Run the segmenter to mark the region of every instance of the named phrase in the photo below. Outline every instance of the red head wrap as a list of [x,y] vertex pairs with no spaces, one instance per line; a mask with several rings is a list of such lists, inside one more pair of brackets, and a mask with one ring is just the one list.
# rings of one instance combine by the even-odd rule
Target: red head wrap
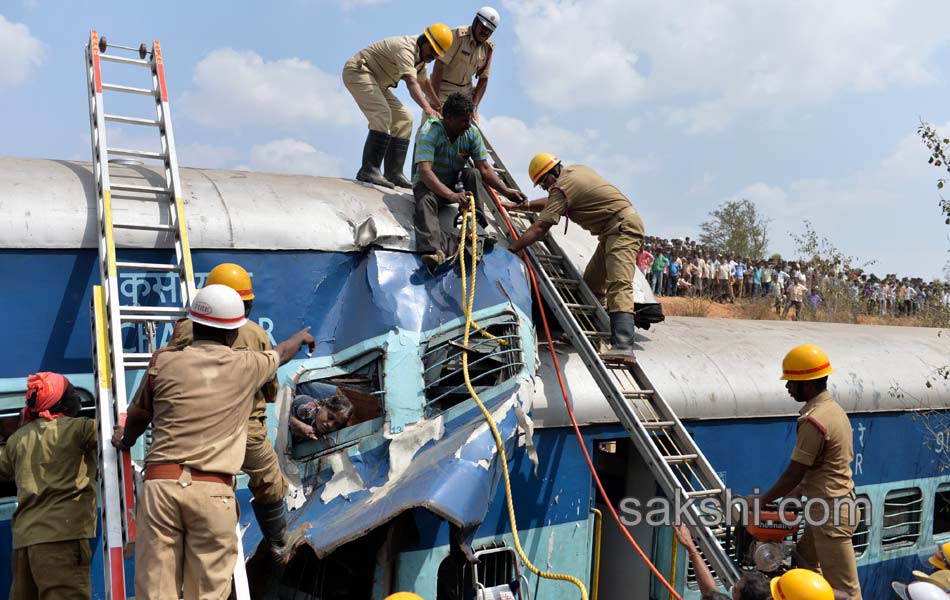
[[26,394],[27,404],[21,414],[24,423],[30,422],[37,416],[48,419],[54,419],[64,415],[62,413],[50,413],[49,409],[53,407],[62,397],[68,385],[68,380],[61,374],[50,372],[41,372],[29,376],[27,382],[27,390]]

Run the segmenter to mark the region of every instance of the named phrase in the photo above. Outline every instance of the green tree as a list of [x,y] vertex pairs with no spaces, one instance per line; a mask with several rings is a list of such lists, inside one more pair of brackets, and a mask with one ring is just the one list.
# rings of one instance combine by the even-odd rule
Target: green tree
[[766,255],[768,243],[768,225],[770,221],[761,212],[755,203],[747,199],[728,200],[709,213],[711,218],[700,225],[700,242],[728,255],[758,260]]
[[[931,123],[922,122],[918,128],[918,134],[930,152],[929,164],[946,171],[950,174],[950,163],[948,163],[947,151],[950,146],[950,138],[942,138]],[[950,225],[950,200],[942,197],[939,204],[945,217],[945,223]],[[948,178],[940,178],[937,182],[937,189],[943,189],[948,182]]]

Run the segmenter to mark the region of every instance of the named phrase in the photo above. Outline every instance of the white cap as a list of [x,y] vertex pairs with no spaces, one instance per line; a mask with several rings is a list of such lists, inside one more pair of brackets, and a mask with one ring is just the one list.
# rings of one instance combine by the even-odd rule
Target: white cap
[[486,27],[491,31],[494,32],[500,23],[500,14],[492,7],[485,6],[480,8],[476,14],[476,18]]
[[244,314],[244,304],[238,292],[227,286],[219,284],[212,284],[201,289],[197,294],[191,305],[189,312],[189,319],[193,322],[219,329],[232,330],[243,326],[247,321]]
[[895,592],[903,600],[947,600],[949,595],[939,587],[931,583],[922,581],[916,581],[909,584],[905,584],[898,582],[893,582],[892,586]]

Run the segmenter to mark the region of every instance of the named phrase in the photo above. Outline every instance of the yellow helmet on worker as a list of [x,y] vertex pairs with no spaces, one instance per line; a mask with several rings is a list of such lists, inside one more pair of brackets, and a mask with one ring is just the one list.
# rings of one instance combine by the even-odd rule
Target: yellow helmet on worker
[[232,263],[224,263],[218,265],[210,272],[205,285],[213,285],[218,284],[227,286],[238,292],[243,302],[255,299],[250,277],[246,270],[239,265]]
[[387,596],[385,600],[424,600],[422,597],[414,593],[408,592],[397,592],[397,593]]
[[555,167],[562,162],[554,154],[543,152],[534,156],[530,162],[528,172],[533,185],[537,186],[541,178]]
[[939,570],[945,570],[950,568],[950,542],[945,542],[945,543],[938,545],[933,555],[928,558],[928,562]]
[[445,23],[435,23],[425,29],[424,34],[426,38],[438,56],[442,56],[447,51],[451,48],[454,38],[452,31]]
[[834,592],[830,584],[818,573],[805,569],[791,569],[782,575],[771,580],[771,592],[773,600],[834,600]]
[[804,344],[794,348],[787,353],[782,363],[782,375],[781,380],[794,381],[806,381],[819,379],[827,376],[833,372],[828,356],[817,346],[810,344]]

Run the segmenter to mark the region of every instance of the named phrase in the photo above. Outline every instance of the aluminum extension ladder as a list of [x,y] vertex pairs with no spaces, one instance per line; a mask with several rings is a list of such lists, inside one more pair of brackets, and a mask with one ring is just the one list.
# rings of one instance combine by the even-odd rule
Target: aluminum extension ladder
[[[195,293],[194,275],[191,258],[161,50],[159,42],[155,41],[150,49],[143,43],[137,48],[109,44],[92,30],[85,50],[93,166],[97,195],[100,285],[94,287],[92,308],[94,373],[96,382],[100,471],[100,511],[103,534],[104,574],[107,600],[125,600],[131,587],[125,576],[123,549],[136,538],[132,459],[129,451],[118,452],[110,443],[114,425],[124,423],[128,402],[126,371],[147,369],[154,347],[154,323],[172,323],[185,316]],[[121,304],[119,293],[119,273],[141,271],[169,275],[178,281],[178,306],[133,306]],[[116,239],[116,230],[134,230],[164,233],[174,238],[174,262],[161,263],[120,260]],[[160,152],[110,147],[107,142],[106,124],[112,122],[158,129]],[[156,118],[148,119],[105,113],[103,91],[150,97]],[[113,62],[147,69],[151,77],[150,87],[133,87],[102,82],[102,62]],[[151,160],[165,173],[162,185],[152,185],[138,170],[125,169],[121,183],[110,181],[110,160],[112,156]],[[113,221],[113,205],[119,203],[158,203],[162,208],[156,223],[128,223]],[[126,352],[123,342],[123,329],[126,325],[146,328],[149,338],[149,352]],[[239,598],[247,598],[247,584],[239,535],[239,557],[235,569],[235,583]],[[106,49],[134,52],[135,57],[106,54]],[[143,180],[129,183],[127,170]],[[132,244],[122,243],[124,249]]]
[[[725,486],[675,413],[654,388],[640,365],[631,366],[601,361],[598,348],[610,338],[609,315],[582,279],[582,275],[550,234],[527,249],[528,259],[535,272],[542,295],[554,313],[636,447],[668,498],[694,499],[691,510],[699,525],[690,529],[713,572],[727,589],[739,579],[739,571],[724,547],[725,527],[713,528],[701,525],[698,503],[705,498],[716,498],[727,511]],[[485,143],[497,173],[507,186],[519,189],[516,182],[486,137]],[[509,219],[520,237],[531,223],[531,217],[509,212]],[[492,203],[496,218],[503,221],[497,206]]]

